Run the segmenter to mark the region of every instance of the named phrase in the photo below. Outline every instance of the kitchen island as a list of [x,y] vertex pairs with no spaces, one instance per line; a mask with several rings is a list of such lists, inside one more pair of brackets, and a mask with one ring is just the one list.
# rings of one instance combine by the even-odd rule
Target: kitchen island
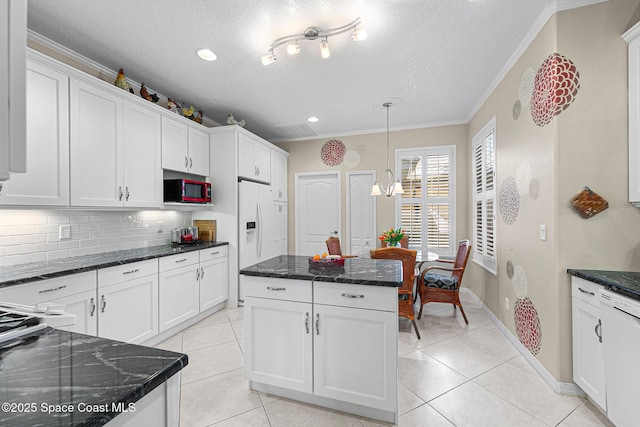
[[345,259],[344,266],[311,264],[307,257],[282,255],[243,269],[240,278],[245,291],[244,310],[244,340],[245,368],[251,389],[393,423],[398,423],[397,394],[397,379],[398,289],[402,284],[402,265],[400,261],[353,258]]
[[107,424],[111,426],[132,425],[177,426],[179,421],[179,405],[180,371],[188,364],[187,355],[49,328],[40,331],[0,345],[0,426],[99,426]]

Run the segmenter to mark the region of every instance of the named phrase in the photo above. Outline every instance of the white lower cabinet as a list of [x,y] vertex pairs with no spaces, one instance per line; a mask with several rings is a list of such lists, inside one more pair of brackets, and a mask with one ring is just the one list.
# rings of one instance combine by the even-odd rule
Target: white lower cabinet
[[[245,290],[244,329],[245,371],[250,381],[354,405],[351,409],[363,406],[375,410],[397,415],[397,288],[316,282],[240,275]],[[315,402],[308,395],[300,400]],[[326,400],[318,400],[318,404],[326,404]]]
[[158,334],[158,261],[154,259],[98,270],[98,336],[130,343],[140,343]]
[[605,386],[604,351],[602,341],[602,330],[599,301],[599,295],[604,286],[576,277],[572,277],[572,323],[573,357],[573,378],[575,383],[598,405],[605,411],[607,407]]
[[199,310],[201,312],[227,300],[229,292],[228,246],[220,246],[200,251],[199,303]]
[[199,296],[199,283],[200,269],[198,251],[160,258],[159,291],[159,327],[162,332],[185,321],[199,313],[200,309]]
[[391,343],[392,337],[396,337],[397,325],[397,314],[389,312],[314,304],[315,333],[314,340],[314,393],[320,396],[389,411],[396,411],[397,377],[394,347]]
[[67,312],[77,315],[75,325],[63,328],[75,332],[96,335],[97,329],[96,288],[97,281],[96,271],[87,272],[8,287],[0,289],[0,301],[19,304],[32,305],[43,303],[54,303],[67,305]]

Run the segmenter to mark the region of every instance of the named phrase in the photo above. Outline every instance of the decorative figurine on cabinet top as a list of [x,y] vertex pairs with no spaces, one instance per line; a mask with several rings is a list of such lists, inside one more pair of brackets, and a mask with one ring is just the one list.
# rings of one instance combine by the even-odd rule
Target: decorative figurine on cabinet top
[[151,102],[157,103],[159,99],[158,95],[156,93],[150,94],[145,86],[144,81],[141,85],[140,94],[141,97]]
[[235,119],[232,113],[228,113],[227,119],[226,120],[226,124],[229,125],[237,125],[241,127],[244,127],[245,125],[245,121],[244,119],[239,121]]
[[120,68],[114,83],[116,86],[131,93],[134,93],[133,89],[130,87],[127,81],[122,68]]

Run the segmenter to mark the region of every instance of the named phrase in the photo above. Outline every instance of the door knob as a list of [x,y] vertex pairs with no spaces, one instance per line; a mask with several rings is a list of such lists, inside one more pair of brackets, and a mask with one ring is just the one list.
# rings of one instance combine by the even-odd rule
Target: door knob
[[335,229],[332,233],[332,234],[337,235],[338,233],[337,229],[336,231]]

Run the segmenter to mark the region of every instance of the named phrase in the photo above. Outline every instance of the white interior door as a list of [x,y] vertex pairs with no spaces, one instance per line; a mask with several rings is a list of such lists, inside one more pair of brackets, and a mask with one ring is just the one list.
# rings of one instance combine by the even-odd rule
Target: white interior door
[[326,239],[330,236],[341,237],[341,187],[339,170],[334,172],[322,172],[300,173],[295,174],[295,229],[296,235],[295,254],[300,255],[311,255],[326,252]]
[[346,205],[347,214],[346,219],[346,238],[342,250],[344,254],[357,255],[367,253],[376,247],[376,197],[371,196],[371,191],[375,178],[375,171],[371,170],[365,171],[350,171],[346,173],[347,186]]

